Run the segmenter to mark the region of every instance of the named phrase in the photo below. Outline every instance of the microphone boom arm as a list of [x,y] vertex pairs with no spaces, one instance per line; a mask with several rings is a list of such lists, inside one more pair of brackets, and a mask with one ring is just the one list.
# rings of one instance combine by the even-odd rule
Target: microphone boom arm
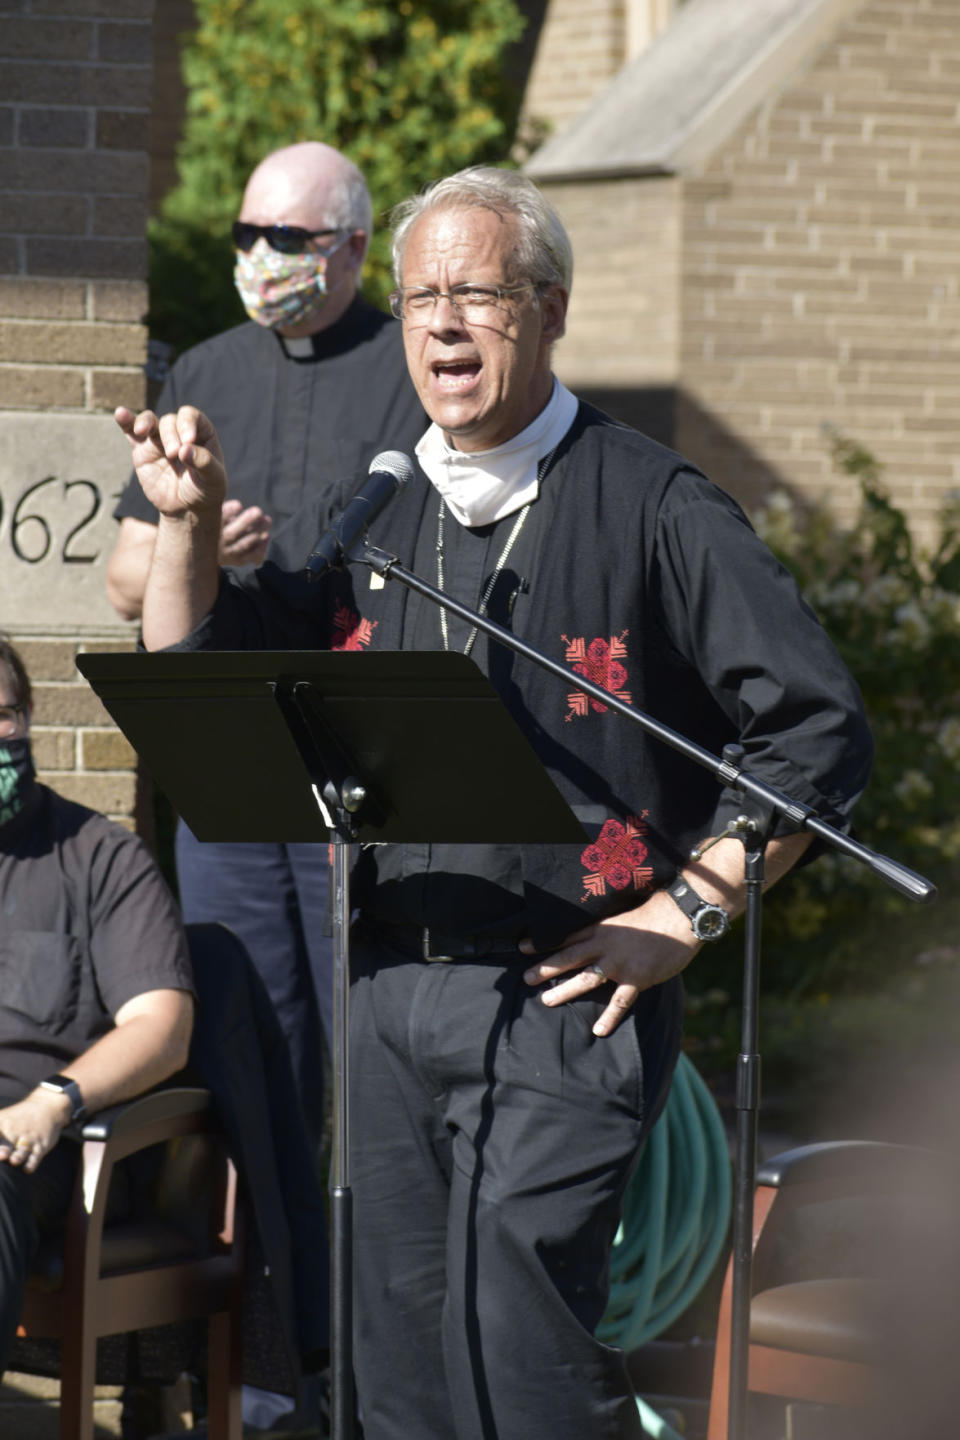
[[719,783],[759,802],[762,806],[788,820],[797,830],[806,830],[864,864],[885,883],[912,901],[926,903],[936,896],[936,888],[929,880],[889,857],[876,853],[822,819],[809,807],[794,800],[747,771],[720,758],[561,663],[542,653],[512,632],[441,591],[399,563],[398,557],[369,544],[356,557],[385,579],[393,579],[487,633],[492,638],[642,727],[645,731],[714,774]]

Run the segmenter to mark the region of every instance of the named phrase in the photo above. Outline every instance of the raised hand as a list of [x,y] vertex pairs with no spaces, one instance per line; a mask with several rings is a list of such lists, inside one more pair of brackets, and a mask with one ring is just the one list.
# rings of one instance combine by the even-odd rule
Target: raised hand
[[146,497],[162,515],[174,517],[220,509],[226,493],[226,473],[218,437],[210,420],[193,406],[182,406],[178,411],[159,418],[150,410],[136,414],[122,406],[114,412],[115,421],[129,440],[133,464]]

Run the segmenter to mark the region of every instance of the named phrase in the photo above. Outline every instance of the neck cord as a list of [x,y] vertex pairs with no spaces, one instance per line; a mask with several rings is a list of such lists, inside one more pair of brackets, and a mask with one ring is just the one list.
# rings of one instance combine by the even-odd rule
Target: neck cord
[[[478,608],[480,614],[486,616],[487,607],[498,579],[504,567],[530,510],[532,502],[528,502],[520,511],[502,552],[483,592]],[[438,518],[436,549],[437,559],[437,588],[444,592],[444,526],[446,511],[445,500],[441,497]],[[450,651],[447,611],[440,608],[440,625],[444,652]],[[478,635],[478,627],[474,626],[470,632],[463,653],[469,656]]]

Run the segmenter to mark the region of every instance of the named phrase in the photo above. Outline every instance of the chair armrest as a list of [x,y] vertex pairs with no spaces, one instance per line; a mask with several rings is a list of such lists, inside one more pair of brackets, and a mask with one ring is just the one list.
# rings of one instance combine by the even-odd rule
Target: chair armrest
[[208,1090],[198,1087],[173,1087],[149,1092],[132,1100],[108,1107],[88,1117],[80,1127],[73,1127],[72,1132],[75,1138],[84,1140],[105,1141],[122,1137],[144,1126],[181,1117],[204,1115],[213,1111],[212,1095]]
[[903,1174],[919,1157],[930,1156],[927,1152],[911,1147],[871,1141],[837,1141],[805,1145],[775,1155],[761,1165],[757,1173],[757,1184],[779,1189],[799,1184],[839,1183],[847,1179],[858,1184],[870,1184]]

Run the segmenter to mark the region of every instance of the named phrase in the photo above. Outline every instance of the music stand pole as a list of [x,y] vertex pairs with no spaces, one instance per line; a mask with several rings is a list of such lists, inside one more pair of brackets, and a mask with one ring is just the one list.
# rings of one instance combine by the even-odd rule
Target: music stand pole
[[350,1120],[349,1103],[349,995],[350,843],[337,829],[331,831],[332,852],[333,912],[333,1054],[332,1059],[333,1099],[332,1144],[330,1178],[331,1254],[331,1440],[349,1440],[353,1433],[354,1391],[352,1344],[353,1306],[352,1262],[353,1246],[353,1207],[349,1155]]

